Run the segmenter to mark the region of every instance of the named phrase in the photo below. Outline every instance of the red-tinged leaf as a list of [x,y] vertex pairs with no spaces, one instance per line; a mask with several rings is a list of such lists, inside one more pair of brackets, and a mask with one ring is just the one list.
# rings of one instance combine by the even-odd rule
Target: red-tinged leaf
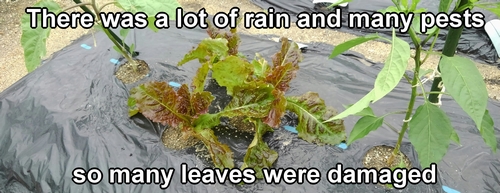
[[208,23],[207,34],[213,39],[219,38],[223,38],[227,40],[228,41],[227,45],[228,49],[228,55],[237,55],[238,53],[238,49],[240,42],[240,38],[239,34],[236,33],[238,29],[234,28],[233,28],[229,31],[224,30],[216,27],[209,21],[206,23]]
[[260,179],[264,178],[263,177],[262,170],[264,168],[271,168],[274,163],[278,158],[278,154],[276,151],[269,148],[265,141],[263,141],[262,137],[265,133],[269,131],[274,131],[268,125],[264,124],[259,120],[255,120],[257,121],[253,121],[256,128],[256,133],[252,142],[248,147],[247,152],[244,158],[244,162],[241,169],[249,168],[253,168],[256,172],[256,177]]
[[130,110],[136,111],[142,114],[147,118],[155,122],[156,122],[173,127],[178,127],[182,123],[189,124],[190,102],[190,96],[188,86],[184,84],[177,92],[165,82],[158,82],[154,81],[154,82],[145,83],[131,89],[130,101],[133,101],[134,107]]
[[299,118],[299,122],[296,128],[298,132],[299,137],[309,142],[321,145],[324,144],[336,145],[346,140],[345,128],[342,120],[337,120],[330,122],[323,122],[338,114],[332,107],[325,106],[323,99],[321,99],[317,93],[308,92],[303,95],[291,97],[287,97],[287,109],[297,114]]
[[209,109],[209,107],[214,98],[210,92],[204,91],[203,92],[199,92],[192,94],[191,98],[191,102],[192,112],[189,114],[194,118],[198,117],[200,115],[207,113]]
[[299,46],[295,43],[290,43],[288,39],[284,37],[280,39],[281,43],[282,43],[281,50],[274,55],[273,55],[272,59],[273,63],[273,67],[281,66],[290,63],[294,66],[298,66],[298,62],[299,63],[303,60]]
[[202,129],[200,130],[195,130],[195,132],[194,136],[202,141],[207,148],[209,153],[216,168],[222,169],[226,168],[230,168],[230,169],[234,168],[233,153],[227,145],[223,144],[220,143],[215,135],[211,129]]
[[274,67],[270,74],[266,77],[266,81],[271,84],[277,89],[281,91],[285,92],[290,88],[289,83],[290,83],[292,79],[296,77],[296,74],[299,68],[298,65],[294,65],[291,63],[287,63],[285,64],[280,66]]
[[276,128],[280,126],[281,120],[285,113],[286,107],[287,102],[283,92],[282,92],[278,90],[273,90],[272,93],[275,98],[271,105],[271,108],[269,113],[263,120],[266,124],[273,128]]
[[269,113],[271,105],[274,100],[274,96],[272,94],[273,88],[264,85],[256,87],[252,86],[244,85],[234,87],[234,94],[232,99],[228,105],[220,113],[221,116],[232,117],[240,116],[244,116],[256,118],[262,118],[266,117]]

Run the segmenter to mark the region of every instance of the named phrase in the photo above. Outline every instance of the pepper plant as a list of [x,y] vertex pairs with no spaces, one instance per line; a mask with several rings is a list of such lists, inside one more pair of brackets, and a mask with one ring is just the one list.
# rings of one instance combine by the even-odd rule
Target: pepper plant
[[[357,102],[336,116],[326,121],[327,122],[338,120],[351,115],[362,116],[354,126],[347,141],[348,144],[364,137],[370,132],[375,130],[383,124],[386,116],[396,113],[391,113],[381,116],[376,116],[370,106],[388,94],[403,80],[409,81],[411,92],[405,116],[393,154],[388,160],[388,165],[392,164],[394,158],[400,151],[400,146],[405,133],[408,132],[409,139],[417,153],[419,161],[422,167],[427,167],[432,163],[439,163],[447,152],[450,140],[459,144],[460,140],[452,125],[448,116],[441,108],[441,95],[450,95],[466,113],[471,117],[487,145],[496,153],[497,143],[494,131],[494,123],[487,109],[488,95],[485,82],[474,62],[465,57],[454,55],[462,32],[463,28],[450,28],[446,40],[442,53],[438,53],[441,57],[437,68],[434,72],[434,82],[430,91],[425,90],[421,66],[433,52],[433,47],[439,33],[440,29],[434,28],[425,34],[421,34],[419,29],[419,13],[427,11],[423,8],[417,9],[419,0],[414,0],[410,2],[406,0],[391,0],[395,4],[384,11],[391,12],[415,13],[415,18],[409,32],[410,37],[415,49],[415,55],[411,56],[410,45],[396,36],[393,28],[392,39],[385,39],[375,33],[350,40],[335,47],[330,57],[330,59],[357,45],[376,39],[386,40],[392,44],[390,53],[376,79],[372,90]],[[497,15],[500,15],[500,3],[482,3],[477,0],[458,0],[451,11],[462,13],[467,9],[471,9],[476,6],[492,11]],[[440,0],[439,11],[449,13],[453,0]],[[405,72],[410,58],[414,59],[413,77],[408,76]],[[413,112],[417,96],[423,96],[424,102]],[[429,40],[433,40],[428,50],[424,50],[424,46],[428,45]],[[426,55],[422,59],[422,54]],[[422,35],[426,38],[421,39]],[[342,2],[350,2],[346,0]]]
[[[136,71],[138,64],[133,58],[137,54],[131,50],[134,50],[133,45],[129,46],[111,30],[103,27],[101,16],[100,14],[105,7],[113,4],[125,11],[135,14],[135,13],[142,12],[148,16],[148,28],[149,28],[156,32],[158,30],[154,24],[155,15],[159,12],[166,12],[170,17],[175,19],[175,9],[181,5],[175,0],[164,0],[160,1],[152,0],[136,0],[138,1],[121,0],[111,1],[100,5],[94,0],[90,0],[90,2],[82,2],[79,0],[73,0],[75,4],[66,8],[62,8],[58,3],[53,0],[42,0],[33,5],[33,7],[38,7],[47,8],[49,12],[56,14],[67,11],[76,7],[80,7],[83,11],[92,15],[94,19],[94,23],[93,27],[104,31],[107,36],[114,44],[114,49],[120,53],[129,63],[130,62]],[[37,22],[38,24],[36,28],[31,28],[30,15],[26,14],[22,16],[21,23],[22,32],[21,43],[24,50],[25,64],[29,73],[39,66],[41,62],[41,58],[46,55],[46,40],[50,34],[50,28],[43,29],[40,25],[41,21],[41,17],[37,16]],[[122,35],[127,34],[129,28],[120,31]]]
[[[187,135],[193,136],[203,142],[208,151],[216,168],[234,168],[233,154],[227,145],[221,144],[212,129],[219,124],[222,117],[232,118],[237,117],[243,117],[252,122],[255,127],[254,139],[248,147],[242,168],[254,168],[257,178],[262,178],[261,168],[271,168],[278,157],[277,152],[269,148],[267,144],[262,137],[266,132],[271,132],[281,124],[281,119],[288,110],[298,115],[299,122],[297,126],[298,136],[306,141],[322,145],[326,144],[335,145],[345,141],[346,137],[343,120],[324,122],[336,115],[336,111],[331,107],[327,107],[317,93],[308,92],[300,96],[285,96],[286,91],[290,88],[289,84],[296,75],[302,58],[301,52],[297,44],[289,42],[287,38],[282,38],[280,50],[273,56],[271,66],[259,53],[251,62],[238,52],[240,40],[235,27],[228,31],[215,28],[211,24],[207,31],[210,37],[202,40],[198,46],[185,55],[177,65],[181,66],[189,61],[198,60],[201,65],[193,79],[191,85],[184,84],[177,90],[166,83],[154,81],[142,84],[132,89],[130,95],[128,103],[130,117],[140,113],[154,122],[169,125],[169,129],[177,129]],[[208,109],[213,100],[216,100],[210,92],[205,90],[205,83],[211,76],[219,85],[225,87],[227,92],[231,99],[228,105],[218,112],[214,113],[208,113]]]

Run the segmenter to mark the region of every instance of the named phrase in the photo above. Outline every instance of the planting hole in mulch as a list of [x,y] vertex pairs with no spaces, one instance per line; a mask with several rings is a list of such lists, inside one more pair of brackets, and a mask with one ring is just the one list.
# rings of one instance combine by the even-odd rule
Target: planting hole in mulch
[[363,159],[363,165],[367,168],[374,168],[378,170],[382,169],[383,168],[391,168],[398,167],[399,164],[402,159],[403,161],[406,166],[406,168],[411,168],[411,162],[409,158],[405,155],[402,153],[395,157],[392,164],[388,166],[387,162],[391,155],[394,149],[394,147],[387,146],[383,145],[379,146],[376,146],[370,149],[365,155]]
[[179,150],[195,146],[196,144],[200,142],[199,140],[192,136],[187,135],[182,133],[180,129],[176,129],[171,127],[167,127],[164,131],[162,135],[162,141],[165,146],[166,147],[170,149],[177,150]]
[[127,84],[133,83],[138,81],[145,77],[149,72],[150,70],[148,65],[145,61],[141,60],[135,60],[138,64],[137,71],[135,70],[134,69],[131,63],[127,61],[127,62],[119,67],[115,74],[116,77],[124,83]]

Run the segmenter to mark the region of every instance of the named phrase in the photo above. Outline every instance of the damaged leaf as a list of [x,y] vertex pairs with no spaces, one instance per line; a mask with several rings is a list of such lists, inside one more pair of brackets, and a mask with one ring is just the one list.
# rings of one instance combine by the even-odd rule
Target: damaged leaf
[[211,157],[212,160],[216,168],[222,169],[227,168],[234,168],[233,153],[227,145],[223,144],[220,143],[217,138],[214,134],[213,130],[209,129],[203,129],[201,130],[197,130],[194,136],[202,141],[207,148]]
[[256,133],[252,142],[249,146],[246,154],[244,158],[244,162],[241,169],[249,168],[253,168],[256,172],[256,178],[263,179],[262,168],[271,168],[273,164],[278,158],[278,153],[274,150],[270,149],[266,142],[262,140],[262,136],[269,131],[274,131],[268,125],[264,124],[259,120],[253,121],[256,128]]
[[291,62],[293,66],[298,66],[298,63],[302,61],[302,57],[301,52],[299,46],[295,43],[290,43],[288,39],[284,37],[280,39],[281,43],[282,43],[281,50],[274,55],[272,56],[273,67],[281,66],[286,64]]
[[281,66],[274,67],[270,74],[266,77],[266,81],[271,84],[277,89],[281,91],[286,92],[289,88],[289,84],[293,78],[295,78],[297,70],[299,69],[297,64],[295,67],[292,63],[287,63]]
[[212,77],[216,80],[219,85],[226,87],[228,95],[233,95],[233,87],[241,85],[245,85],[248,78],[252,73],[251,64],[247,61],[236,56],[228,56],[228,57],[213,64],[212,71]]
[[173,127],[178,127],[182,122],[185,125],[190,125],[191,118],[207,112],[210,104],[214,98],[210,92],[202,92],[191,95],[189,91],[188,86],[184,84],[176,91],[165,82],[158,82],[154,81],[154,82],[145,83],[131,89],[131,92],[128,103],[129,107],[129,115],[134,115],[139,112],[152,121]]
[[252,62],[251,62],[254,67],[254,75],[258,78],[264,78],[270,71],[269,65],[267,61],[259,54],[256,54],[256,56]]
[[238,53],[238,48],[241,40],[239,34],[235,33],[238,31],[237,30],[236,28],[232,28],[229,32],[225,30],[220,29],[214,26],[210,21],[211,20],[207,20],[208,27],[207,29],[207,33],[212,39],[223,38],[227,40],[228,54],[229,55],[236,56]]
[[343,120],[337,120],[330,122],[323,122],[338,114],[332,107],[326,107],[323,100],[319,97],[318,93],[308,92],[300,96],[287,97],[287,109],[297,114],[299,118],[299,122],[296,128],[298,132],[299,137],[309,142],[321,145],[325,144],[336,145],[346,140],[345,128],[343,124]]
[[269,114],[265,117],[263,121],[270,126],[274,128],[275,128],[279,127],[281,123],[281,119],[285,114],[286,107],[287,103],[284,93],[278,90],[273,90],[272,93],[275,99],[274,100],[271,105]]
[[184,64],[193,60],[198,59],[200,63],[204,63],[212,59],[217,58],[223,57],[227,55],[228,48],[227,45],[227,40],[221,38],[217,39],[213,39],[207,38],[203,40],[202,40],[196,48],[192,50],[184,56],[184,58],[176,65],[181,66]]
[[232,99],[228,105],[220,112],[221,116],[233,117],[238,116],[244,116],[256,118],[262,118],[266,117],[269,113],[271,104],[274,100],[271,87],[254,87],[241,85],[241,86],[234,87],[234,95]]

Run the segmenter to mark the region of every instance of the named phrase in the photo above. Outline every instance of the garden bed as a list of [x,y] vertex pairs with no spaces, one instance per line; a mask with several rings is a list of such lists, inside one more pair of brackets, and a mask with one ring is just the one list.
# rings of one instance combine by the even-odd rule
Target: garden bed
[[[184,83],[189,84],[200,65],[196,62],[190,62],[181,67],[176,66],[186,53],[208,36],[203,29],[176,29],[172,28],[154,33],[149,30],[136,30],[136,50],[141,53],[137,58],[145,61],[151,70],[147,77],[133,84],[125,85],[114,76],[118,66],[125,62],[114,63],[121,56],[112,49],[112,45],[103,33],[95,34],[97,47],[92,46],[94,41],[91,35],[83,37],[59,52],[37,69],[0,94],[0,179],[0,192],[166,192],[157,185],[107,184],[107,170],[114,167],[127,168],[176,168],[167,192],[374,192],[442,192],[447,186],[462,192],[478,192],[493,191],[499,188],[500,166],[500,156],[492,153],[484,143],[473,122],[454,101],[443,96],[443,107],[460,137],[462,146],[450,145],[450,150],[438,166],[438,183],[429,185],[422,184],[410,185],[405,190],[388,190],[382,186],[371,184],[330,184],[326,178],[327,171],[342,162],[344,168],[362,168],[364,154],[375,145],[395,145],[398,134],[385,125],[346,148],[342,146],[319,146],[305,142],[287,128],[296,126],[296,117],[290,113],[286,115],[281,127],[263,137],[270,148],[278,152],[279,156],[273,168],[317,168],[322,174],[322,180],[316,185],[302,184],[267,184],[261,180],[249,185],[216,184],[212,185],[180,183],[181,162],[197,168],[211,167],[209,162],[203,159],[204,152],[195,149],[179,150],[168,149],[163,145],[162,134],[165,127],[152,122],[140,115],[129,118],[127,103],[130,89],[138,85],[152,80],[169,82],[173,86]],[[342,105],[354,103],[371,89],[381,64],[366,65],[367,61],[351,52],[332,59],[328,59],[333,46],[313,43],[303,55],[304,59],[287,95],[299,95],[308,91],[317,92],[325,101],[326,105],[335,107],[339,111],[344,109]],[[239,51],[251,59],[256,52],[268,58],[280,49],[280,44],[262,37],[243,36]],[[406,106],[409,91],[407,83],[401,83],[392,93],[372,106],[378,114],[401,110]],[[228,132],[218,133],[221,142],[228,144],[235,154],[235,160],[240,160],[252,138],[245,138],[245,134]],[[72,182],[72,171],[79,167],[86,169],[99,168],[103,174],[103,180],[94,186],[88,183],[78,185]],[[211,107],[223,106],[228,99],[213,82],[207,87],[217,98]],[[400,150],[406,154],[414,167],[419,167],[415,152],[406,138]],[[487,105],[493,120],[500,120],[500,103],[491,102]],[[351,131],[357,117],[347,117],[344,122],[347,134]],[[392,116],[385,121],[400,126],[404,116]]]

